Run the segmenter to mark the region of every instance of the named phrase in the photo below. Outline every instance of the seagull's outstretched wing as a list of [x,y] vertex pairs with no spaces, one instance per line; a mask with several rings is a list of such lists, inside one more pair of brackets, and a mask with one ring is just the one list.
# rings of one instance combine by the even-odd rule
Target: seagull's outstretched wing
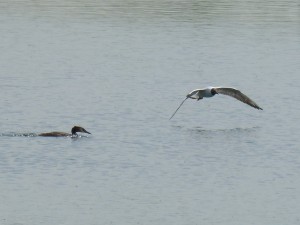
[[197,89],[192,91],[185,97],[189,98],[194,99],[202,99],[205,91],[204,89]]
[[213,89],[215,89],[215,90],[218,94],[222,94],[230,96],[235,98],[240,101],[245,103],[257,109],[262,110],[262,108],[260,107],[252,100],[244,94],[238,90],[233,88],[218,87]]

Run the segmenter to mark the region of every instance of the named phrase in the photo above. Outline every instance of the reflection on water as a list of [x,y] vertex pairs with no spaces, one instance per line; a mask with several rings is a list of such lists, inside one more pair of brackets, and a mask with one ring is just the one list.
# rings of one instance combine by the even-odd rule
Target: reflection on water
[[255,131],[261,127],[255,126],[254,127],[242,128],[230,128],[226,129],[222,128],[218,129],[206,129],[201,127],[189,128],[187,129],[192,132],[205,133],[217,134],[224,133],[228,133],[245,132],[251,132]]
[[259,126],[247,127],[226,128],[213,128],[209,129],[204,127],[197,126],[199,127],[192,127],[194,128],[178,125],[171,126],[177,129],[184,130],[191,132],[201,133],[205,134],[206,132],[207,134],[212,133],[210,134],[217,133],[227,133],[244,132],[251,132],[256,131],[261,128]]

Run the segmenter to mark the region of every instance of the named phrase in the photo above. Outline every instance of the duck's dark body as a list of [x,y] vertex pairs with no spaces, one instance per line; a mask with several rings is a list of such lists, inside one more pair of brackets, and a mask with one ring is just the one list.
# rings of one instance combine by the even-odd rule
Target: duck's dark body
[[66,137],[71,136],[73,135],[68,133],[62,132],[50,132],[46,133],[42,133],[37,136],[52,137]]
[[78,126],[74,126],[71,131],[71,135],[70,133],[62,132],[56,132],[58,131],[53,132],[41,133],[37,136],[52,137],[68,137],[77,136],[77,132],[81,132],[91,134],[91,133],[87,131],[83,128]]

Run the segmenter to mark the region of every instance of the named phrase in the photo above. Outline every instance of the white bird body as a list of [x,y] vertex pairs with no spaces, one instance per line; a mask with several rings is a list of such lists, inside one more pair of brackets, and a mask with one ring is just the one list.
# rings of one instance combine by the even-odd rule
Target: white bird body
[[[208,87],[204,89],[196,89],[190,92],[187,96],[189,98],[195,99],[199,100],[205,97],[205,98],[209,97],[213,97],[214,95],[211,91],[213,87]],[[196,96],[193,96],[194,95]]]
[[175,115],[178,110],[182,105],[188,98],[195,99],[198,101],[201,99],[206,98],[212,97],[216,94],[221,94],[233,97],[242,102],[257,109],[262,110],[262,108],[257,105],[254,101],[240,91],[234,88],[228,87],[206,87],[208,88],[200,89],[196,89],[187,94],[186,99],[184,100],[173,114],[170,119]]

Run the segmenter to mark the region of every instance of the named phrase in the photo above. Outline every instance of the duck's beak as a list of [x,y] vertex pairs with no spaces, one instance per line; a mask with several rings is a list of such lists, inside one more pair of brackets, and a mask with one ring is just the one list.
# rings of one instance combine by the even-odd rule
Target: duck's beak
[[84,129],[83,128],[83,132],[85,133],[92,134],[89,132]]

